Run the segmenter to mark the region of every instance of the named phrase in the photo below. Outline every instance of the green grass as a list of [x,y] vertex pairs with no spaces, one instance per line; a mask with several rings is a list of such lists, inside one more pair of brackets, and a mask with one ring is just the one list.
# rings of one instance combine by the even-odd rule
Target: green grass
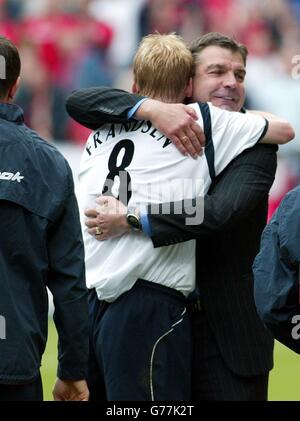
[[277,342],[275,344],[274,367],[270,374],[269,391],[269,400],[274,401],[300,401],[300,356],[283,345]]
[[[276,343],[275,348],[275,361],[274,368],[271,372],[270,376],[269,393],[269,400],[274,401],[287,401],[296,400],[300,401],[300,356],[279,343]],[[49,322],[49,334],[47,347],[43,358],[42,367],[42,374],[44,390],[44,400],[52,400],[52,389],[56,378],[57,356],[57,337],[53,322]]]

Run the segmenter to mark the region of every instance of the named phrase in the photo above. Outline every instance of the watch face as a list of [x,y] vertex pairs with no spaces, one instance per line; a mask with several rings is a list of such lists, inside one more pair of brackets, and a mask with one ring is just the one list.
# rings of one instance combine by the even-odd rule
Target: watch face
[[128,215],[127,216],[127,220],[130,226],[134,229],[140,230],[141,229],[141,225],[139,219],[136,215],[130,214]]

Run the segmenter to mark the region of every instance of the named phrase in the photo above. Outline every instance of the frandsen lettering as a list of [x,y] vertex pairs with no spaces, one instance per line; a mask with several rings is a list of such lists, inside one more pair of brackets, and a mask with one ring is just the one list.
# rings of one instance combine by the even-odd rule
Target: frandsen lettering
[[124,135],[129,132],[136,132],[140,131],[141,135],[147,134],[157,141],[161,141],[163,138],[162,148],[165,148],[172,143],[165,135],[163,135],[155,129],[150,121],[136,121],[122,124],[116,124],[106,125],[104,129],[100,128],[91,135],[86,146],[86,152],[91,156],[93,152],[97,150],[102,144],[124,133]]

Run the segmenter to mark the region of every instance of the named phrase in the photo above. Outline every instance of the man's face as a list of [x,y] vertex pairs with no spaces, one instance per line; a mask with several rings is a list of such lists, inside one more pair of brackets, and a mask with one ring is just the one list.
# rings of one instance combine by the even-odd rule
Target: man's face
[[199,102],[210,102],[215,106],[231,111],[239,111],[243,105],[245,97],[244,80],[246,71],[242,57],[239,53],[234,53],[228,49],[216,46],[208,46],[198,55],[195,76],[193,80],[193,100]]

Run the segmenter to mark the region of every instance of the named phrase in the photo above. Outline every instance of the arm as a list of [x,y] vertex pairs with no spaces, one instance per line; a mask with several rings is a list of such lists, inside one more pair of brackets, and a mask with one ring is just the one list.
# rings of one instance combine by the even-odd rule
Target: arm
[[[300,209],[300,190],[297,188],[286,195],[272,219],[265,229],[262,235],[260,251],[255,260],[253,265],[254,279],[254,292],[255,302],[260,316],[275,338],[296,352],[300,353],[300,349],[299,336],[300,307],[299,296],[299,275],[300,249],[299,245],[300,223],[299,213]],[[298,322],[298,327],[294,325]]]
[[54,308],[54,320],[58,334],[59,341],[58,348],[58,370],[57,375],[61,380],[68,381],[84,380],[87,376],[88,344],[88,311],[87,292],[85,281],[84,252],[77,203],[74,192],[71,170],[68,167],[68,186],[64,205],[58,218],[49,228],[47,232],[47,241],[49,264],[49,268],[47,276],[47,285],[53,294]]
[[175,213],[176,206],[171,206],[171,213],[168,215],[161,214],[152,215],[147,212],[152,230],[151,238],[155,247],[162,246],[192,239],[202,238],[213,235],[216,232],[228,229],[239,221],[247,216],[268,194],[274,180],[276,168],[276,147],[265,145],[258,145],[253,148],[246,150],[240,155],[218,176],[210,190],[209,194],[204,197],[204,219],[202,223],[198,225],[186,225],[186,218],[191,217],[195,211],[195,200],[189,205],[184,201],[181,207],[185,210],[180,214]]
[[[204,199],[204,221],[194,225],[187,225],[187,220],[202,214],[202,209],[197,211],[197,205],[203,207],[203,200],[192,199],[168,204],[161,204],[159,214],[151,214],[151,204],[147,208],[148,218],[151,229],[151,238],[155,247],[165,246],[192,239],[205,238],[217,232],[228,229],[249,214],[260,202],[266,198],[274,180],[276,168],[276,146],[266,145],[258,145],[253,148],[246,150],[233,161],[216,179],[208,194]],[[86,222],[90,234],[95,236],[97,225],[104,234],[95,237],[99,240],[104,240],[112,236],[119,236],[129,231],[125,216],[127,208],[114,198],[100,197],[97,201],[100,206],[96,209],[88,209],[85,215],[89,218]],[[164,214],[162,209],[170,209],[170,213]],[[181,213],[177,213],[177,209],[183,209]]]
[[[262,143],[283,144],[293,139],[294,135],[294,131],[292,127],[288,122],[268,113],[261,112],[258,114],[253,112],[244,114],[239,112],[231,112],[227,110],[223,110],[210,104],[209,104],[212,128],[212,135],[215,147],[217,142],[217,146],[222,149],[227,145],[228,153],[234,149],[238,152],[247,148],[252,147],[258,142]],[[221,142],[217,135],[222,134]],[[204,104],[199,104],[201,109],[204,107]],[[264,115],[271,117],[267,120]]]
[[[86,127],[90,129],[95,130],[105,123],[122,123],[128,121],[128,113],[144,97],[121,90],[104,87],[94,87],[75,91],[67,98],[66,105],[67,112],[74,120]],[[136,119],[148,119],[152,121],[155,127],[168,137],[181,152],[186,155],[190,154],[195,157],[202,152],[202,147],[205,142],[205,138],[201,128],[195,121],[197,116],[193,109],[183,104],[165,104],[159,101],[147,99],[138,109],[134,116]]]
[[[135,114],[138,119],[146,119],[151,121],[156,127],[176,144],[186,135],[192,142],[195,146],[200,138],[199,126],[195,120],[196,114],[192,107],[196,104],[189,106],[182,104],[166,104],[160,101],[149,99],[141,104]],[[231,133],[231,137],[235,138],[239,138],[243,132],[250,133],[253,131],[253,124],[251,114],[258,115],[268,120],[266,130],[262,135],[260,139],[260,143],[283,144],[293,139],[295,135],[293,128],[288,122],[270,113],[261,111],[252,111],[246,114],[244,113],[227,111],[211,106],[211,112],[213,112],[212,120],[213,126],[217,126],[218,131],[220,126],[219,120],[225,121],[228,127],[236,128],[236,134]],[[228,130],[226,136],[226,140],[230,139]],[[204,146],[204,138],[202,143]]]
[[[265,111],[257,110],[247,110],[248,113],[261,116],[268,120],[268,129],[265,134],[260,143],[281,144],[286,143],[291,140],[295,137],[295,133],[293,127],[286,121],[280,118],[275,115]],[[243,114],[247,113],[245,109],[243,109]]]
[[93,87],[91,88],[83,89],[74,91],[67,99],[66,104],[67,111],[74,120],[86,127],[90,129],[95,130],[105,123],[113,122],[120,123],[128,121],[128,113],[143,97],[139,95],[129,93],[119,89],[114,89],[106,87]]
[[274,140],[279,140],[278,144],[282,144],[286,143],[291,140],[295,137],[295,133],[292,126],[286,121],[268,112],[257,110],[250,110],[249,113],[259,115],[263,117],[268,120],[269,126],[264,138],[262,139],[261,143],[274,143]]

